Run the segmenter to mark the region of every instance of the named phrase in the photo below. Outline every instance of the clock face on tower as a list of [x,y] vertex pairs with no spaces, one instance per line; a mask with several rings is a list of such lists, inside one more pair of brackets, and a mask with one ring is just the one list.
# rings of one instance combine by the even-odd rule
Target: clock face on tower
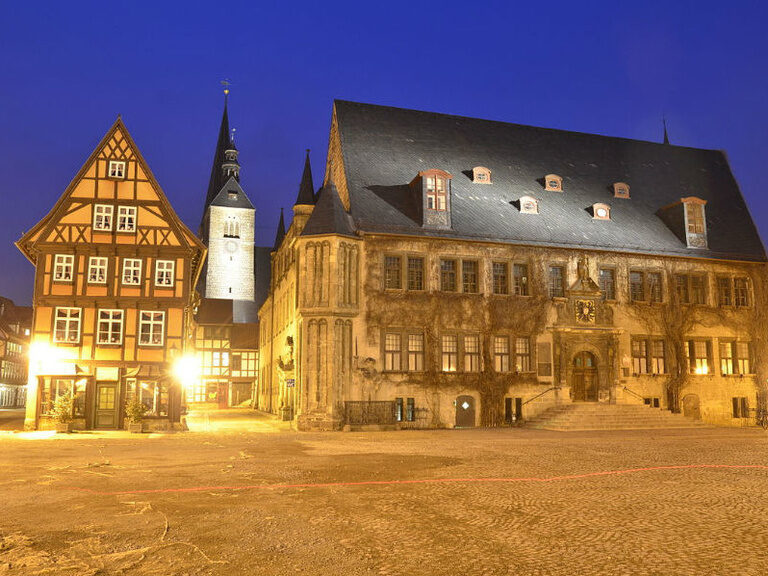
[[228,240],[225,244],[225,248],[228,253],[233,253],[237,251],[238,247],[237,243],[233,240]]
[[576,320],[583,323],[595,323],[596,309],[595,302],[591,300],[577,300],[575,303]]

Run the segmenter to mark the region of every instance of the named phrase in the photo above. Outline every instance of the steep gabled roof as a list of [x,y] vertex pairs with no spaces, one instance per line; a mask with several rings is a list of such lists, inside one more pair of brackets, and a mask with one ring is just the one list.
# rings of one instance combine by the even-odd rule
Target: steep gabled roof
[[222,166],[225,160],[225,151],[230,148],[234,149],[234,145],[231,141],[229,126],[227,100],[225,96],[225,104],[212,165],[207,194],[203,212],[204,215],[208,207],[222,188],[226,181],[223,171]]
[[355,228],[351,218],[344,208],[333,180],[329,180],[318,193],[317,203],[302,232],[302,236],[329,234],[337,234],[356,237]]
[[[345,101],[334,102],[351,215],[361,231],[483,240],[514,243],[679,256],[765,261],[765,249],[723,152],[558,130]],[[420,171],[435,168],[452,173],[452,229],[444,230],[426,229],[406,208],[413,204],[416,191],[408,185]],[[657,215],[658,210],[689,195],[705,199],[709,249],[689,249]],[[514,202],[527,195],[539,199],[539,215],[521,213]],[[475,166],[487,166],[493,173],[492,185],[472,183],[471,172]],[[587,209],[598,202],[611,204],[611,220],[594,220]],[[563,192],[544,191],[543,176],[556,173],[563,178]],[[625,182],[631,186],[631,198],[613,198],[612,183]],[[315,230],[310,219],[304,234]]]
[[285,224],[283,210],[281,207],[280,217],[276,234],[275,242],[273,248],[274,252],[279,249],[286,234]]
[[[230,177],[213,200],[210,205],[215,206],[219,206],[232,208],[255,209],[247,196],[242,189],[239,183],[234,177]],[[230,196],[233,191],[235,193],[234,197]]]

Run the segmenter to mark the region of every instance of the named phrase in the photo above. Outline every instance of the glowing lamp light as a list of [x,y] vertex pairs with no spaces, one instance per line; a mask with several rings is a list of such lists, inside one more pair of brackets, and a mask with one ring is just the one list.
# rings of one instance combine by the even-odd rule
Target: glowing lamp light
[[29,358],[29,369],[30,375],[53,374],[68,374],[74,369],[74,365],[64,362],[66,355],[63,350],[56,347],[45,341],[35,341],[30,346],[28,354]]
[[700,375],[707,375],[708,373],[708,367],[706,366],[700,366],[695,369],[695,374]]
[[198,358],[191,354],[187,354],[177,359],[174,365],[173,372],[175,376],[185,388],[192,387],[198,380],[202,371]]

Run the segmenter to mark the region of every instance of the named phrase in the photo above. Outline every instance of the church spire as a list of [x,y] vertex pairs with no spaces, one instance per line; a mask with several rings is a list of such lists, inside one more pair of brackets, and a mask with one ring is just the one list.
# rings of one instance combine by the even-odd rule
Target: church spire
[[310,150],[307,148],[306,153],[305,162],[303,172],[298,194],[295,205],[312,205],[315,203],[314,198],[314,189],[309,154]]
[[229,126],[228,113],[228,97],[229,91],[227,82],[224,91],[224,108],[218,136],[204,209],[204,213],[229,178],[229,176],[234,176],[239,182],[239,165],[237,161],[237,150],[232,139]]
[[281,206],[281,212],[273,251],[277,251],[279,249],[286,234],[284,218],[283,209]]
[[668,135],[666,118],[664,115],[663,120],[664,136],[663,143],[667,145],[671,144],[670,143]]

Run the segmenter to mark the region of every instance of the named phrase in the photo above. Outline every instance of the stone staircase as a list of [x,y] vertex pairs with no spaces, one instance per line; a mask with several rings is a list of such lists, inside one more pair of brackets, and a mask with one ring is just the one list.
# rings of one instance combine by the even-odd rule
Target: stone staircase
[[626,404],[572,403],[553,407],[526,421],[525,426],[529,428],[563,431],[651,429],[694,428],[708,427],[699,421],[695,421],[680,414],[674,414],[668,410],[642,405]]

